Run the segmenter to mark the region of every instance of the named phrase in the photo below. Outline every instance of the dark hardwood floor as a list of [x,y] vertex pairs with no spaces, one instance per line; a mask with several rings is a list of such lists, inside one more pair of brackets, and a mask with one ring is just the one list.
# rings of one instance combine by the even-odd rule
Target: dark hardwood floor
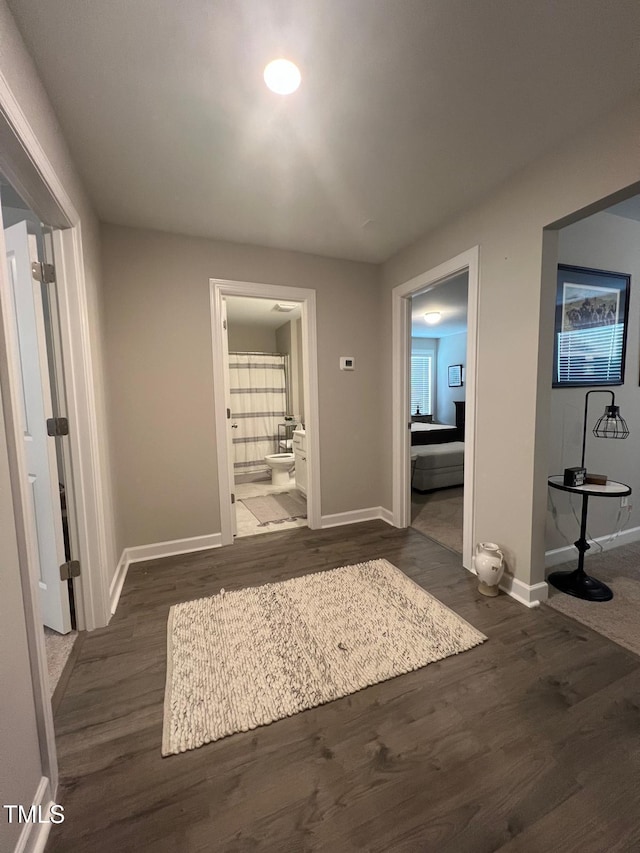
[[[321,531],[299,530],[241,539],[233,547],[131,566],[116,616],[108,628],[86,635],[55,717],[62,784],[57,800],[65,806],[65,823],[52,827],[46,853],[96,853],[230,851],[329,851],[401,851],[405,853],[516,853],[640,851],[640,658],[550,608],[527,609],[505,596],[482,598],[456,555],[411,529],[399,531],[379,521]],[[488,636],[488,642],[469,651],[255,731],[232,736],[183,755],[160,758],[168,607],[178,601],[384,556]]]

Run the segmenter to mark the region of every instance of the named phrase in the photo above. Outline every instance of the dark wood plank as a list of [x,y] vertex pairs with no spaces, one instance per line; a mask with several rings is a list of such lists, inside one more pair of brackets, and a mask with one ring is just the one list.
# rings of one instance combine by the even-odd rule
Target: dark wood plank
[[[229,548],[131,566],[117,614],[108,628],[86,635],[55,715],[65,823],[52,828],[47,853],[152,851],[159,853],[210,851],[385,851],[454,853],[640,850],[640,751],[637,745],[640,720],[640,658],[549,608],[528,610],[503,595],[491,600],[477,594],[473,577],[460,566],[460,557],[413,530],[400,531],[378,522],[320,531],[302,529],[242,539]],[[180,601],[366,560],[384,556],[486,634],[490,641],[465,653],[255,731],[236,735],[179,756],[160,757],[166,654],[166,623],[169,606]]]

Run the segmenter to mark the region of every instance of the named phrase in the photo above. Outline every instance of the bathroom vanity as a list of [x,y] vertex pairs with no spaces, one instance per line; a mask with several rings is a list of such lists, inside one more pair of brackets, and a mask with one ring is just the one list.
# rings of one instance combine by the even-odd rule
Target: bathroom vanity
[[293,430],[293,449],[295,457],[295,479],[296,487],[306,498],[307,490],[307,464],[306,441],[306,433],[304,429],[300,427]]

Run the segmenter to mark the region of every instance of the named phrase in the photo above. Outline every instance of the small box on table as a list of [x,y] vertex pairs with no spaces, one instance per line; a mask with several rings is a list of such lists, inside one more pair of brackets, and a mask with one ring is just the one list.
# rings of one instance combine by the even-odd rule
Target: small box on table
[[575,487],[584,485],[585,481],[586,469],[582,467],[574,467],[570,468],[565,468],[564,473],[564,486],[571,486]]

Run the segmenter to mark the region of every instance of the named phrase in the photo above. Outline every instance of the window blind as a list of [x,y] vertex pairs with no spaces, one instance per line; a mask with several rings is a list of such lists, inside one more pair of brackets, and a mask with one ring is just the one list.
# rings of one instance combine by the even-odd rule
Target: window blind
[[412,353],[411,358],[411,400],[410,413],[415,414],[418,406],[421,414],[432,414],[432,378],[433,354],[429,353]]
[[609,382],[620,382],[622,377],[623,324],[613,324],[607,326],[567,331],[558,333],[557,366],[558,382],[563,383],[605,384]]

